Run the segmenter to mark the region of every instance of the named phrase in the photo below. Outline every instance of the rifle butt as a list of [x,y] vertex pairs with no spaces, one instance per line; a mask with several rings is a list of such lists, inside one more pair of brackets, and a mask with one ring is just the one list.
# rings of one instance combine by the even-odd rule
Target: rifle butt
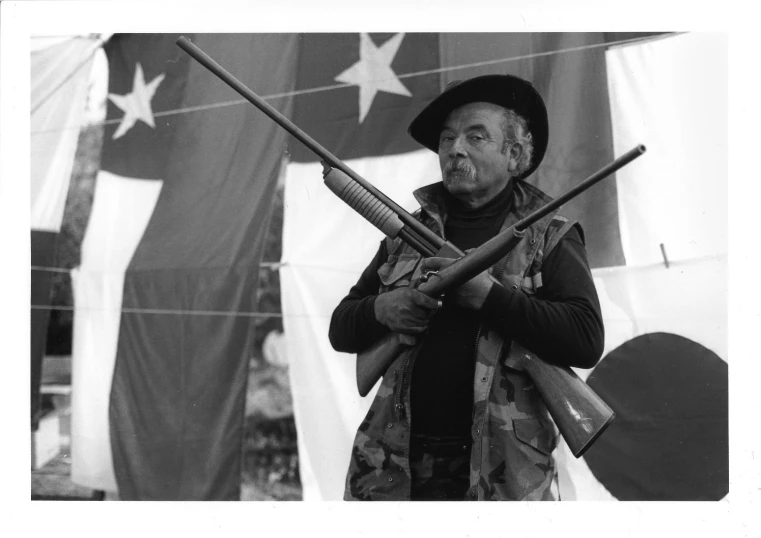
[[534,382],[552,417],[575,458],[580,458],[616,417],[613,411],[571,368],[552,365],[525,354],[523,365],[525,370]]

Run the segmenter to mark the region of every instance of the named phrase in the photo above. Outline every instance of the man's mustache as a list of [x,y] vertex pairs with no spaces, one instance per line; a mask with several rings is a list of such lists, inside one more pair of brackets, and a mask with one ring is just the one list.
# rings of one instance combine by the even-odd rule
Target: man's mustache
[[472,178],[476,176],[476,170],[474,165],[468,161],[464,160],[453,160],[446,163],[443,172],[443,176],[447,177],[452,173],[464,173],[467,177]]

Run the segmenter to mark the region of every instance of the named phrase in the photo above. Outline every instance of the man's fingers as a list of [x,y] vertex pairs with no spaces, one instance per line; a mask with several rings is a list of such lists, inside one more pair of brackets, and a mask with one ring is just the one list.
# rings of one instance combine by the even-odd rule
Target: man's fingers
[[413,301],[417,306],[431,310],[435,310],[439,308],[439,301],[426,295],[421,292],[416,292],[413,296]]
[[428,271],[437,271],[442,269],[452,264],[455,260],[449,258],[435,257],[431,257],[429,258],[425,258],[422,263],[421,269],[424,273]]

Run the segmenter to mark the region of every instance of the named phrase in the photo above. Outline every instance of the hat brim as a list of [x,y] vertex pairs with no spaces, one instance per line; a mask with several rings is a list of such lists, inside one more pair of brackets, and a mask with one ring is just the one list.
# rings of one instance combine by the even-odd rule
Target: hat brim
[[547,111],[544,102],[538,92],[529,82],[511,75],[486,75],[452,84],[441,94],[424,108],[410,124],[408,132],[417,142],[437,153],[441,126],[453,109],[474,102],[487,102],[512,110],[526,119],[528,128],[532,134],[534,146],[531,165],[516,179],[523,179],[533,173],[542,161],[547,148],[549,132]]

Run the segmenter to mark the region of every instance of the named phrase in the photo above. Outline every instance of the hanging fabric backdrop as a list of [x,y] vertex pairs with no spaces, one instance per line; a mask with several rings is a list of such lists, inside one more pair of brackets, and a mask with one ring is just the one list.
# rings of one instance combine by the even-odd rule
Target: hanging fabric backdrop
[[[708,34],[669,35],[641,42],[622,34],[425,34],[195,35],[193,41],[322,144],[405,208],[414,210],[413,189],[439,180],[437,156],[413,143],[404,130],[416,113],[450,81],[488,73],[511,73],[532,80],[547,102],[552,133],[545,161],[529,181],[552,195],[560,194],[636,144],[647,144],[648,154],[566,206],[562,213],[582,223],[606,322],[605,357],[593,372],[579,371],[617,412],[617,420],[583,459],[575,460],[563,444],[557,451],[562,499],[716,499],[727,493],[726,208],[725,39]],[[333,352],[326,338],[330,314],[376,251],[381,234],[325,188],[318,159],[173,44],[177,35],[115,35],[107,48],[110,70],[108,118],[101,169],[79,269],[74,275],[76,306],[73,373],[72,480],[129,499],[236,499],[239,492],[243,404],[259,262],[283,155],[287,158],[281,284],[285,333],[305,500],[340,500],[354,434],[372,400],[356,394],[354,356]],[[703,75],[707,68],[716,75],[710,84]],[[663,264],[662,243],[671,264]]]
[[[607,327],[605,357],[589,380],[617,412],[619,418],[582,460],[575,460],[563,443],[557,451],[563,499],[674,499],[721,498],[727,493],[726,332],[726,131],[721,122],[726,102],[720,74],[715,85],[706,84],[700,72],[726,73],[726,43],[720,37],[687,34],[612,48],[597,46],[621,37],[601,34],[360,35],[303,37],[311,56],[329,60],[300,62],[298,89],[347,82],[353,86],[297,98],[293,119],[385,193],[408,210],[416,209],[410,191],[439,179],[437,156],[414,145],[404,130],[418,109],[452,80],[487,73],[512,73],[532,80],[548,104],[551,135],[546,159],[529,181],[556,196],[640,142],[650,149],[644,157],[566,206],[562,213],[581,221],[587,233],[587,249],[600,294]],[[327,338],[329,315],[375,253],[382,235],[322,186],[320,164],[296,144],[286,176],[286,207],[281,276],[283,308],[299,441],[300,469],[305,499],[340,500],[354,434],[373,397],[360,398],[355,390],[354,356],[333,352]],[[690,129],[697,110],[703,111],[699,119],[715,127],[713,138],[703,137],[706,128]],[[665,269],[658,244],[664,243],[674,265]],[[630,384],[630,370],[643,372],[638,385]],[[699,282],[713,282],[712,288],[695,296]],[[712,165],[703,167],[705,151],[713,151]],[[707,101],[719,103],[714,109],[692,105]]]

